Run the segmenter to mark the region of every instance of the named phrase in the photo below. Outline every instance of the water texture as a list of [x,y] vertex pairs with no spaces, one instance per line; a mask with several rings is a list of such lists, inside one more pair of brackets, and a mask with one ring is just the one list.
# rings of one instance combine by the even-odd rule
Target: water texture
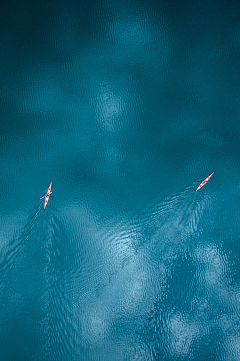
[[[0,164],[1,168],[0,219],[0,361],[191,361],[238,361],[240,357],[240,284],[239,163],[240,109],[239,66],[240,46],[239,3],[235,1],[96,1],[30,1],[18,2],[10,0],[1,5],[0,50]],[[47,208],[43,209],[44,195],[52,180],[52,192]],[[194,192],[199,183],[213,171],[213,176],[203,188]]]

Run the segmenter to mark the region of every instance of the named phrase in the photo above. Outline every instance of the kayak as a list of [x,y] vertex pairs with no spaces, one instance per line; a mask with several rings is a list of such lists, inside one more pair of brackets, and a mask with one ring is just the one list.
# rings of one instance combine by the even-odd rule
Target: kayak
[[213,171],[212,173],[203,180],[196,189],[197,192],[200,188],[201,188],[207,183],[214,173]]
[[48,203],[50,196],[50,195],[52,192],[51,193],[52,182],[51,182],[46,193],[44,203],[44,209],[45,209]]

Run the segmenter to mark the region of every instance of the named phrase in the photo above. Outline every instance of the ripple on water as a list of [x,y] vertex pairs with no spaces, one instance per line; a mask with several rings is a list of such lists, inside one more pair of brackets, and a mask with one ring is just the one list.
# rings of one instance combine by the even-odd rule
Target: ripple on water
[[66,286],[66,271],[65,271],[68,261],[68,256],[65,251],[63,240],[66,241],[64,228],[59,220],[53,214],[47,230],[45,230],[45,239],[43,240],[42,255],[45,261],[42,273],[43,278],[42,283],[41,308],[42,319],[40,325],[41,332],[45,340],[43,344],[45,351],[50,359],[63,358],[63,357],[67,359],[72,356],[76,341],[76,326],[71,318],[71,310],[69,307],[68,296]]
[[[3,316],[6,321],[15,314],[16,318],[24,316],[25,322],[36,323],[35,326],[36,337],[42,341],[39,353],[43,359],[55,360],[63,357],[67,360],[72,351],[74,342],[76,338],[76,327],[72,322],[65,296],[65,286],[62,268],[65,261],[63,254],[61,225],[52,213],[50,209],[43,211],[42,204],[30,216],[25,225],[7,245],[2,251],[2,255],[0,261],[1,274],[0,281],[0,287],[3,291],[1,294],[1,304],[8,304],[7,308],[9,312]],[[29,300],[31,300],[31,306],[29,309]],[[36,313],[30,313],[36,308]]]
[[[51,360],[62,357],[69,358],[80,344],[89,349],[96,347],[111,349],[116,341],[120,347],[125,334],[134,338],[136,329],[141,330],[148,313],[155,346],[151,348],[143,343],[136,354],[151,359],[152,355],[157,355],[156,344],[160,347],[162,341],[163,354],[179,357],[191,354],[192,346],[199,334],[198,324],[192,317],[191,310],[185,310],[183,304],[190,301],[190,295],[195,292],[195,284],[196,270],[186,255],[187,246],[186,239],[190,239],[198,228],[204,211],[211,203],[194,193],[191,186],[151,205],[144,209],[119,216],[101,218],[86,206],[76,205],[67,210],[66,214],[58,212],[53,213],[50,208],[43,212],[36,207],[36,211],[17,238],[10,243],[2,262],[3,273],[14,276],[21,270],[27,269],[25,259],[32,257],[32,268],[28,274],[24,273],[25,282],[19,277],[14,286],[19,294],[23,294],[28,283],[36,293],[35,280],[38,285],[37,295],[40,312],[39,331],[43,344],[40,354]],[[119,334],[119,340],[113,339]],[[135,327],[131,328],[134,321]]]

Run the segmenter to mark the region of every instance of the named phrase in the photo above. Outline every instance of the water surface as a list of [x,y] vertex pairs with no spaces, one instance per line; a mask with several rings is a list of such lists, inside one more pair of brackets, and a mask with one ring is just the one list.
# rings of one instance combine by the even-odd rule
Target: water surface
[[[238,2],[178,1],[115,1],[78,1],[5,3],[1,12],[0,64],[1,82],[1,136],[0,271],[0,301],[1,307],[0,360],[66,361],[71,360],[99,361],[216,360],[236,361],[240,359],[239,300],[240,296],[239,239],[239,114],[240,108],[239,73],[240,35]],[[53,192],[44,211],[42,198],[52,180]],[[198,193],[194,192],[200,181],[214,170],[214,176]]]

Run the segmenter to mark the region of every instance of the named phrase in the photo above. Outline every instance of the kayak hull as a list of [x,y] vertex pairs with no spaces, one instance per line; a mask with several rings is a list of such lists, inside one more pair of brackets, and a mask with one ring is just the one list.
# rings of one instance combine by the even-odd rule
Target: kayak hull
[[47,205],[51,194],[52,182],[51,182],[46,193],[44,203],[44,209],[45,209]]
[[214,173],[213,171],[211,174],[202,181],[196,189],[197,192],[199,189],[200,189],[207,183]]

